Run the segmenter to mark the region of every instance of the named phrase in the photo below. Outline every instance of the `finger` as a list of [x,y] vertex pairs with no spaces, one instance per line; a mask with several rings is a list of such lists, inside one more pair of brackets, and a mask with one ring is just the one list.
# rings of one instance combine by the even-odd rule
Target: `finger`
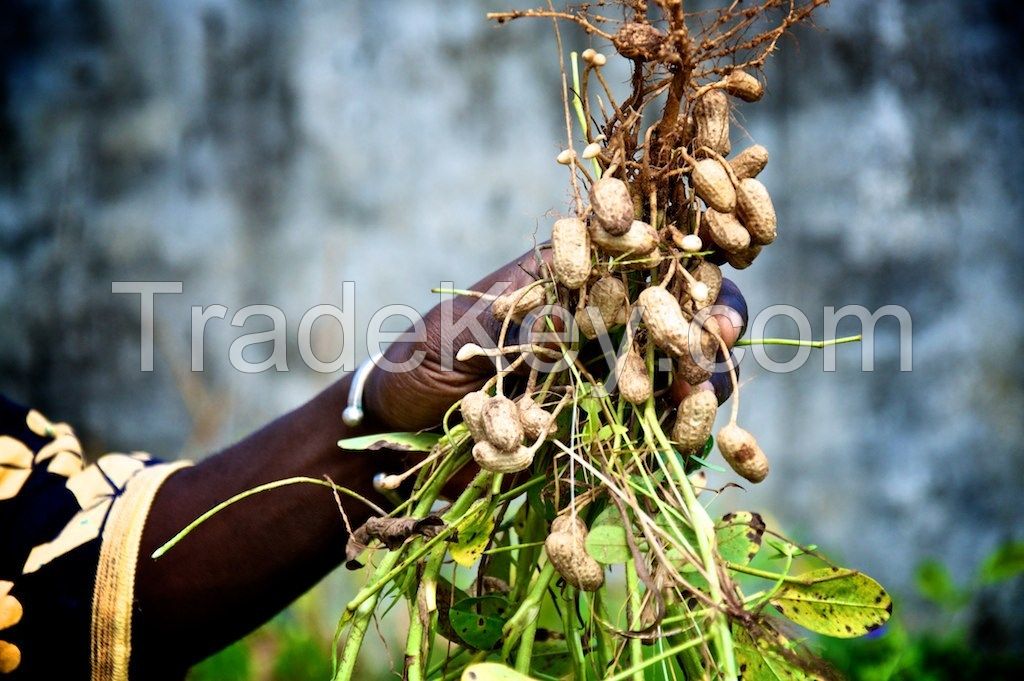
[[738,339],[742,336],[746,329],[748,314],[748,308],[744,297],[737,286],[732,280],[725,278],[722,282],[721,290],[715,302],[716,306],[728,308],[726,312],[714,315],[719,325],[722,338],[728,347],[733,347]]

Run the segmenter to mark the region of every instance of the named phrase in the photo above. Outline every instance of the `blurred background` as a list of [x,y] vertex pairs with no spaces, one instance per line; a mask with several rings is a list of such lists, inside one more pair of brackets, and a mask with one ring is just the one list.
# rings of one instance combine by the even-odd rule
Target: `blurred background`
[[[564,143],[557,56],[549,22],[517,22],[498,30],[483,13],[531,3],[340,0],[6,0],[0,10],[0,391],[76,427],[92,452],[143,448],[163,457],[201,458],[311,396],[337,377],[315,373],[300,361],[295,340],[300,315],[318,303],[341,304],[341,281],[356,281],[356,328],[384,304],[405,303],[423,311],[438,301],[429,288],[447,280],[463,287],[524,250],[568,204],[566,175],[553,159]],[[1024,11],[1015,0],[838,0],[784,42],[766,70],[768,93],[762,103],[738,108],[732,146],[763,143],[773,156],[763,176],[780,216],[780,238],[750,269],[734,274],[754,312],[780,302],[801,308],[820,338],[824,306],[901,304],[913,318],[913,371],[899,372],[898,324],[890,317],[876,327],[875,371],[863,373],[857,346],[842,347],[836,373],[823,373],[820,353],[795,372],[778,376],[744,362],[744,414],[773,461],[773,475],[755,490],[729,493],[721,503],[763,510],[790,534],[877,578],[896,595],[898,625],[870,649],[843,648],[836,660],[937,643],[967,653],[1024,655],[1022,579],[995,580],[991,565],[1024,560],[1007,542],[1023,540],[1024,426],[1022,276],[1022,72],[1018,49]],[[351,577],[336,576],[272,626],[196,673],[201,678],[321,678],[332,618],[350,590]],[[244,374],[229,368],[227,347],[239,336],[270,327],[255,317],[239,328],[217,319],[207,325],[204,373],[190,372],[190,306],[222,304],[232,313],[252,303],[275,304],[288,315],[289,371]],[[155,371],[140,372],[139,297],[110,293],[116,280],[181,281],[184,293],[157,297]],[[343,338],[335,324],[314,326],[314,346],[323,358],[350,342],[365,356],[364,338]],[[592,46],[587,37],[566,28],[566,50]],[[797,329],[778,320],[765,335],[794,335]],[[617,65],[608,78],[624,87],[627,74]]]

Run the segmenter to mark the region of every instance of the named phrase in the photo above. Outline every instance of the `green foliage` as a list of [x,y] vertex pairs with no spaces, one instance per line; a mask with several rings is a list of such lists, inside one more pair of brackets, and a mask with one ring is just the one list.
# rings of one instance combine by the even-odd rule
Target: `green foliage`
[[719,554],[727,562],[737,564],[747,564],[755,557],[760,548],[765,530],[765,524],[761,516],[755,512],[741,511],[727,514],[716,524],[716,534]]
[[790,620],[812,631],[830,636],[845,638],[860,636],[881,627],[888,619],[892,609],[892,602],[889,596],[877,582],[864,574],[851,570],[836,568],[825,568],[797,576],[798,581],[788,581],[770,602]]
[[338,441],[337,445],[340,449],[361,451],[385,449],[398,451],[421,452],[429,452],[439,440],[441,436],[435,433],[418,433],[396,432],[348,438]]
[[188,677],[189,681],[248,681],[252,675],[251,645],[248,639],[237,642],[193,668]]
[[971,584],[964,587],[956,585],[945,566],[936,560],[924,561],[915,572],[915,583],[922,596],[941,608],[942,612],[927,631],[911,632],[897,617],[876,634],[857,640],[821,639],[821,651],[825,659],[851,681],[987,681],[999,679],[1017,679],[1024,676],[1024,660],[1012,654],[985,649],[985,641],[974,642],[965,627],[957,625],[959,613],[972,603],[986,597],[982,589],[1018,576],[1024,572],[1021,542],[1009,542],[999,547],[981,563]]
[[980,582],[987,584],[991,584],[1015,577],[1024,573],[1024,541],[1011,541],[1002,545],[986,558],[980,569]]
[[507,619],[508,602],[505,598],[496,596],[469,597],[456,603],[448,613],[452,628],[462,642],[476,650],[490,650],[500,641],[503,627]]

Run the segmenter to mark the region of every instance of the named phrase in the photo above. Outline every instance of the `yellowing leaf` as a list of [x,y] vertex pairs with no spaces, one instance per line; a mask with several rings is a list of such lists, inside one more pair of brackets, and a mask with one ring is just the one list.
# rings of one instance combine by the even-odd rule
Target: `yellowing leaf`
[[449,554],[460,566],[469,567],[477,561],[488,544],[495,525],[488,502],[482,500],[475,503],[468,513],[472,519],[458,531],[458,541],[449,546]]
[[723,559],[731,563],[740,564],[748,564],[757,553],[761,545],[765,527],[765,523],[759,514],[746,511],[740,511],[726,514],[716,525],[716,534],[718,550]]
[[840,638],[848,638],[862,635],[881,627],[890,617],[892,606],[891,598],[877,582],[866,575],[853,570],[836,568],[825,568],[796,576],[796,581],[788,581],[771,601],[782,614],[795,623],[817,633]]
[[782,653],[791,644],[780,634],[776,634],[776,641],[772,642],[762,638],[755,640],[744,628],[734,627],[733,631],[736,663],[741,681],[799,681],[821,678],[802,669]]

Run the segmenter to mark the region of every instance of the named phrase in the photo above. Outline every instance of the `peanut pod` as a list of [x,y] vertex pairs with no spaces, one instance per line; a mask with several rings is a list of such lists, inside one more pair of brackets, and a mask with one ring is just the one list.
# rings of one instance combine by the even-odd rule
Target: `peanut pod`
[[720,329],[717,319],[713,316],[709,316],[704,321],[703,328],[694,323],[687,325],[688,341],[693,340],[692,344],[688,343],[686,351],[678,356],[676,367],[676,376],[684,380],[691,385],[698,385],[710,379],[719,346]]
[[764,85],[754,76],[742,70],[738,69],[729,73],[721,82],[724,90],[729,94],[747,102],[754,102],[760,100],[764,93]]
[[575,316],[576,322],[584,336],[588,338],[593,338],[597,336],[596,320],[600,319],[603,324],[605,331],[626,322],[626,309],[628,298],[626,286],[620,279],[610,276],[604,276],[599,279],[588,289],[586,305],[578,308]]
[[721,162],[717,159],[704,159],[695,162],[690,176],[694,190],[699,198],[703,200],[707,206],[723,213],[732,213],[736,206],[736,192],[728,172]]
[[672,433],[673,440],[678,444],[681,452],[686,453],[700,453],[711,434],[718,406],[717,399],[712,391],[706,390],[696,390],[682,400],[679,405]]
[[719,429],[716,439],[719,449],[723,457],[735,472],[751,482],[757,483],[765,479],[769,470],[768,460],[752,434],[732,422]]
[[623,399],[632,404],[637,405],[645,403],[653,392],[653,385],[645,362],[635,348],[630,348],[619,367],[619,372],[617,385],[619,392]]
[[521,471],[527,468],[532,464],[535,453],[533,449],[520,445],[508,451],[502,450],[485,440],[477,442],[473,447],[472,454],[474,459],[481,468],[496,473],[513,473]]
[[634,220],[624,234],[617,236],[611,234],[595,221],[592,225],[592,235],[594,243],[608,253],[615,255],[633,255],[644,256],[649,254],[656,249],[659,243],[659,238],[656,230],[650,225],[644,222]]
[[733,213],[724,213],[709,207],[704,213],[702,218],[714,243],[727,252],[739,252],[749,247],[751,240],[751,235],[745,227],[739,221]]
[[543,306],[546,302],[546,293],[544,285],[530,285],[529,289],[524,294],[522,288],[510,293],[500,295],[492,302],[492,313],[496,319],[503,320],[511,314],[512,319],[517,322],[522,322],[527,314],[534,309]]
[[621,236],[629,230],[634,218],[634,205],[628,188],[625,182],[616,178],[604,177],[592,185],[589,194],[592,212],[597,223],[601,225],[608,234],[615,236]]
[[585,223],[577,218],[564,218],[555,222],[552,229],[552,248],[553,252],[551,266],[556,279],[569,289],[576,289],[582,287],[589,277],[591,268],[590,247],[590,237]]
[[777,235],[777,222],[776,213],[769,194],[765,186],[758,180],[751,178],[741,180],[737,188],[737,212],[742,222],[755,244],[764,245],[772,243]]
[[679,302],[671,293],[660,287],[655,286],[646,289],[640,293],[637,303],[642,309],[642,318],[655,345],[673,357],[679,357],[687,352],[688,323],[684,316]]
[[728,161],[737,179],[740,180],[756,177],[766,166],[769,159],[769,154],[767,149],[760,145],[755,144],[745,149],[736,156]]
[[581,520],[566,515],[557,517],[552,523],[550,533],[545,541],[546,554],[558,573],[570,584],[584,591],[595,591],[604,584],[604,572],[600,564],[586,552],[585,543],[588,532],[586,526]]
[[699,152],[700,147],[704,146],[723,156],[727,156],[731,150],[729,130],[729,101],[725,93],[717,89],[712,89],[705,93],[694,103],[693,114],[695,125],[695,132],[693,144],[694,151]]
[[523,436],[523,430],[520,420],[517,406],[510,399],[496,394],[487,401],[482,410],[482,419],[484,439],[500,450],[505,451],[513,450],[521,444]]

